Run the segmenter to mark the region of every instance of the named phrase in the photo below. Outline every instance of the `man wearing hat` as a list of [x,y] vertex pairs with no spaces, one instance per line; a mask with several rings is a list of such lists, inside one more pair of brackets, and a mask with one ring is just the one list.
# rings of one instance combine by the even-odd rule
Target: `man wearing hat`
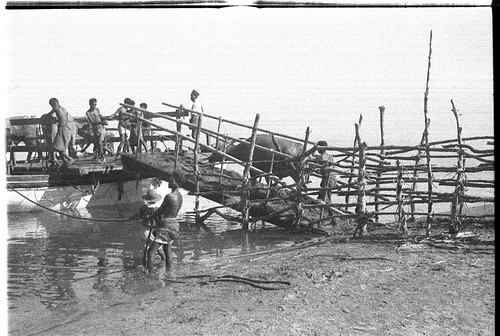
[[[142,239],[146,243],[143,255],[143,259],[142,261],[144,268],[147,268],[148,262],[148,249],[151,244],[154,237],[153,230],[155,223],[152,216],[161,204],[162,196],[153,189],[149,189],[147,193],[142,197],[144,203],[141,207],[137,213],[130,218],[131,220],[138,219],[142,219],[142,222],[140,230],[140,235]],[[162,249],[158,249],[158,253],[164,262],[166,257]]]
[[155,220],[156,224],[152,233],[152,242],[149,247],[147,253],[148,272],[151,274],[154,270],[154,256],[159,249],[163,249],[166,256],[165,260],[166,272],[171,270],[173,259],[171,247],[172,242],[179,236],[179,224],[177,218],[177,216],[182,206],[183,200],[181,193],[180,195],[179,185],[183,182],[184,178],[182,174],[176,171],[174,171],[170,177],[168,187],[172,190],[169,194],[165,196],[161,205],[153,214],[151,218]]

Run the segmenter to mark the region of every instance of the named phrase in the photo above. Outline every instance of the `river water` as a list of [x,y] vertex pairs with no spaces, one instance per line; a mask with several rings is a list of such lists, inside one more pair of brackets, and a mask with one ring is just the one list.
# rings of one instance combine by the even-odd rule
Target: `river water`
[[[139,235],[140,221],[105,221],[109,219],[127,218],[137,211],[138,206],[85,209],[68,214],[82,219],[78,219],[50,212],[8,214],[8,302],[9,316],[30,316],[57,310],[62,307],[91,300],[108,300],[106,293],[129,295],[158,289],[158,283],[145,287],[141,263],[143,244]],[[177,275],[188,274],[191,266],[203,265],[206,273],[210,273],[214,265],[237,256],[288,247],[311,238],[292,234],[268,224],[244,235],[239,224],[214,216],[206,220],[204,228],[196,224],[192,213],[194,198],[185,194],[180,223],[180,237],[173,244],[175,271]],[[207,200],[202,200],[201,208],[213,205]],[[9,318],[9,325],[17,320]]]

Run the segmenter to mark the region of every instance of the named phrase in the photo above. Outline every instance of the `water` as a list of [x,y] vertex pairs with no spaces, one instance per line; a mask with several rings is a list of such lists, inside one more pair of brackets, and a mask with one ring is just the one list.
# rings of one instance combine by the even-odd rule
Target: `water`
[[[141,292],[155,290],[161,287],[157,282],[151,282],[149,286],[144,286],[145,276],[142,271],[141,261],[143,244],[139,235],[140,221],[128,222],[95,221],[71,218],[50,212],[8,214],[8,300],[9,314],[18,317],[24,314],[43,314],[49,311],[56,311],[69,305],[79,305],[108,300],[111,294],[115,296],[137,294]],[[293,235],[269,225],[245,236],[239,224],[213,216],[205,221],[206,229],[196,225],[192,214],[184,212],[180,221],[181,233],[177,241],[173,245],[175,268],[177,274],[187,274],[193,265],[204,265],[205,273],[209,273],[215,263],[222,262],[236,256],[291,246],[297,241],[312,238]],[[126,218],[136,211],[134,207],[120,208],[115,207],[110,209],[100,208],[70,213],[73,215],[97,219]],[[192,197],[186,195],[183,211],[190,211],[193,207],[194,202]],[[209,206],[209,201],[203,200],[202,206]]]

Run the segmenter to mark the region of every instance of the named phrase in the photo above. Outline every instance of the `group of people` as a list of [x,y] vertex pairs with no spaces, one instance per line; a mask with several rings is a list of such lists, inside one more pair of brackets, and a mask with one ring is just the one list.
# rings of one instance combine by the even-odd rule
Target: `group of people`
[[[131,219],[142,219],[141,233],[146,244],[143,255],[143,264],[148,273],[153,273],[155,268],[154,258],[157,252],[165,264],[165,268],[168,273],[172,267],[172,253],[171,244],[179,235],[179,225],[177,217],[183,202],[179,187],[183,180],[183,175],[174,170],[168,182],[171,192],[162,199],[161,195],[156,191],[160,185],[161,181],[153,185],[144,198],[144,204]],[[93,97],[89,102],[90,107],[86,114],[87,122],[93,133],[96,160],[104,160],[103,146],[105,126],[108,120],[118,119],[118,131],[121,139],[117,152],[119,153],[144,149],[148,151],[147,146],[142,136],[150,134],[150,128],[146,125],[144,133],[140,131],[141,127],[138,117],[143,117],[143,113],[147,108],[147,104],[141,102],[139,110],[133,109],[135,102],[129,98],[124,99],[124,105],[108,118],[103,117],[97,107],[97,100]],[[72,139],[72,131],[70,125],[71,117],[56,98],[51,98],[49,103],[53,109],[46,115],[57,121],[57,132],[53,137],[53,146],[59,153],[65,165],[70,165],[74,160],[67,151]],[[318,198],[323,202],[331,202],[331,188],[336,186],[335,176],[332,170],[333,158],[327,154],[325,148],[329,145],[324,141],[320,141],[316,144],[321,147],[313,160],[319,165],[322,176]],[[196,139],[199,120],[199,114],[193,112],[203,112],[203,108],[197,101],[199,94],[195,89],[191,92],[191,116],[190,120],[191,136]]]
[[[128,98],[123,99],[125,104],[130,106],[120,106],[117,111],[108,117],[102,117],[99,110],[96,106],[98,102],[93,97],[89,102],[90,107],[86,114],[87,120],[92,130],[94,141],[95,153],[97,161],[103,161],[104,150],[103,149],[105,126],[108,120],[118,120],[118,130],[120,141],[117,150],[117,156],[122,153],[137,152],[141,153],[144,148],[145,153],[149,151],[144,136],[152,135],[151,127],[149,123],[142,123],[139,118],[144,118],[152,121],[152,117],[145,111],[148,107],[146,103],[142,103],[138,106],[143,110],[134,109],[135,103],[132,99]],[[150,141],[151,151],[155,149],[156,145],[154,141]]]
[[[118,120],[118,131],[120,139],[120,142],[117,149],[117,155],[122,153],[137,152],[141,153],[143,149],[148,153],[148,148],[143,136],[148,136],[152,134],[151,128],[149,123],[142,123],[138,117],[150,120],[152,119],[150,115],[143,111],[126,106],[120,106],[117,111],[107,119],[111,119]],[[131,106],[135,106],[135,102],[129,98],[124,98],[124,104]],[[143,110],[147,109],[147,103],[142,103],[138,106]],[[151,151],[155,150],[155,145],[153,141],[151,141]]]
[[[89,103],[89,109],[85,112],[87,123],[86,128],[91,135],[94,148],[94,159],[98,162],[104,162],[106,149],[105,145],[106,127],[109,120],[118,120],[118,131],[120,139],[116,154],[142,152],[153,152],[156,148],[156,142],[151,140],[149,149],[144,137],[153,135],[151,124],[147,121],[152,121],[152,115],[146,111],[149,106],[145,103],[140,103],[139,109],[135,108],[135,102],[129,98],[124,98],[124,104],[119,107],[116,112],[109,116],[102,116],[97,104],[97,98],[90,98]],[[41,117],[46,140],[59,155],[63,162],[63,166],[68,166],[72,164],[77,156],[76,145],[76,136],[78,129],[73,119],[65,108],[61,106],[57,98],[52,98],[48,101],[53,110]],[[184,109],[182,104],[179,109],[185,111],[191,116],[189,120],[192,138],[196,138],[199,121],[199,113],[203,113],[203,108],[197,98],[201,95],[194,89],[190,96],[189,109]],[[50,161],[56,163],[53,151],[51,151]],[[143,118],[147,122],[142,122]],[[57,123],[57,128],[53,126]]]

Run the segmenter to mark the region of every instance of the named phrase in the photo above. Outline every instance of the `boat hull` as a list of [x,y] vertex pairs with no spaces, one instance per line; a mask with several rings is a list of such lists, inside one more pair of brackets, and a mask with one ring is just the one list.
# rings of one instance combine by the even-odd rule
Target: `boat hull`
[[42,211],[47,209],[56,210],[76,209],[105,206],[123,205],[136,203],[142,201],[142,195],[151,183],[151,178],[147,179],[134,180],[115,182],[110,182],[95,184],[85,184],[66,186],[43,186],[43,183],[38,183],[38,186],[27,187],[26,185],[7,188],[7,213]]

